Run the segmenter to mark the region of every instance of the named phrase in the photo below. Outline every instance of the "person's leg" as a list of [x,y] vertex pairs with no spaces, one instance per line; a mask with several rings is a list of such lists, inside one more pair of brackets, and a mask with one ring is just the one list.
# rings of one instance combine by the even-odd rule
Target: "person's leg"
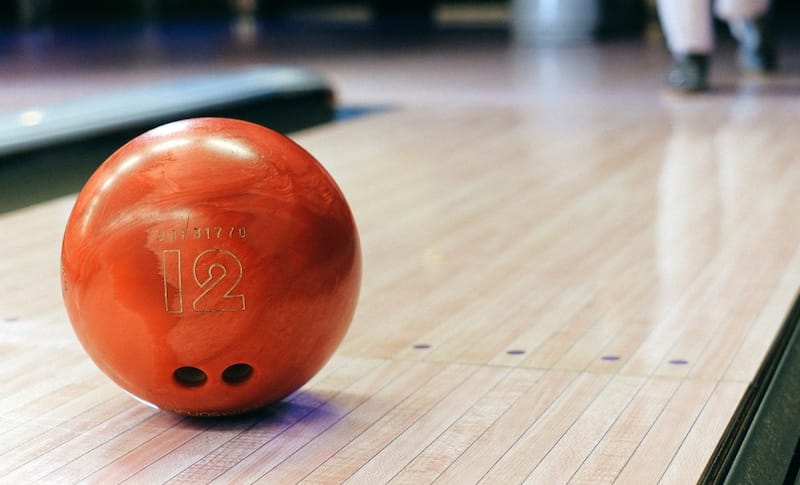
[[707,76],[709,57],[712,50],[714,41],[710,5],[708,0],[658,0],[657,4],[659,16],[669,49],[675,61],[667,80],[668,84],[675,89],[688,92],[701,91],[707,89]]
[[769,21],[769,0],[716,0],[715,5],[715,12],[718,17],[727,21],[733,36],[740,42],[739,59],[742,66],[749,70],[764,72],[773,71],[777,64],[773,40],[770,34]]

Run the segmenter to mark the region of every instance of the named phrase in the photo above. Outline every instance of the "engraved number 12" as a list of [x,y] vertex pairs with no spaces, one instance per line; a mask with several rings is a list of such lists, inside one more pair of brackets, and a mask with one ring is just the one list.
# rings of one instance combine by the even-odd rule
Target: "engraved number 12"
[[[194,296],[191,302],[192,310],[196,312],[219,312],[242,311],[246,309],[245,295],[235,292],[243,276],[243,266],[235,254],[225,249],[208,249],[197,255],[192,263],[192,274],[195,285],[189,297]],[[164,287],[165,310],[170,313],[184,313],[183,254],[180,249],[162,250],[162,267]]]

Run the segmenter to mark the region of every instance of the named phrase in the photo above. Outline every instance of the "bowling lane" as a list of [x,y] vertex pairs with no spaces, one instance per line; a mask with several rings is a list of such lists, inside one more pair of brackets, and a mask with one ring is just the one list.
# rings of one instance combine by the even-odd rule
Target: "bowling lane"
[[[0,291],[0,475],[10,482],[163,482],[360,483],[562,483],[688,483],[701,477],[793,304],[800,279],[799,229],[790,224],[800,206],[800,146],[792,131],[800,103],[800,85],[788,74],[769,81],[740,81],[733,67],[722,63],[716,73],[721,88],[703,99],[670,98],[659,91],[658,75],[666,64],[658,48],[627,45],[542,51],[508,48],[494,39],[466,53],[462,41],[409,55],[399,50],[337,59],[313,58],[307,64],[332,78],[345,104],[389,104],[395,108],[291,134],[327,167],[344,191],[358,222],[364,254],[364,281],[359,306],[347,338],[327,366],[301,391],[255,415],[223,420],[193,420],[154,410],[128,397],[93,366],[71,332],[59,293],[59,247],[73,195],[0,214]],[[474,64],[495,67],[474,74]],[[786,473],[777,466],[766,473]]]
[[[793,186],[800,175],[792,140],[783,135],[795,108],[767,99],[744,119],[724,118],[737,107],[736,99],[712,100],[698,116],[701,126],[714,126],[712,136],[702,136],[669,113],[686,102],[661,99],[597,126],[604,113],[572,112],[550,117],[502,107],[400,110],[305,131],[295,137],[324,162],[347,195],[359,223],[364,249],[364,285],[358,313],[346,340],[326,370],[294,397],[255,416],[223,422],[182,419],[146,408],[125,397],[90,365],[71,333],[58,296],[58,245],[71,198],[60,199],[3,216],[4,274],[4,348],[2,418],[6,424],[0,458],[7,472],[56,480],[167,477],[200,479],[218,475],[233,480],[306,478],[311,482],[345,479],[468,482],[483,476],[490,484],[525,477],[534,482],[584,478],[633,483],[694,481],[699,477],[794,298],[800,271],[797,231],[785,224],[800,204]],[[355,143],[381,136],[382,144]]]

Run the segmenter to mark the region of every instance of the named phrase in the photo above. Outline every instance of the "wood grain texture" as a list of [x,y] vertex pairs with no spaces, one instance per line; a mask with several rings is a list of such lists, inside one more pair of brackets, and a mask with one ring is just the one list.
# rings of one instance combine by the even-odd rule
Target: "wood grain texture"
[[[308,385],[284,401],[250,416],[215,420],[183,418],[146,407],[124,394],[94,368],[72,334],[59,295],[59,246],[72,196],[0,215],[0,480],[4,483],[428,483],[690,483],[699,476],[796,295],[800,272],[800,228],[794,223],[800,209],[800,141],[793,134],[800,98],[781,94],[800,89],[786,78],[763,82],[758,89],[726,89],[704,98],[679,99],[661,95],[656,82],[635,78],[648,73],[647,66],[620,74],[610,68],[593,78],[608,84],[560,91],[543,69],[552,58],[516,52],[500,61],[487,49],[468,55],[458,51],[451,60],[454,91],[439,98],[418,94],[426,82],[438,87],[440,79],[429,72],[435,58],[447,66],[446,56],[427,53],[412,59],[398,55],[393,59],[417,85],[387,91],[397,109],[301,132],[294,137],[321,161],[343,188],[358,221],[365,255],[362,297],[350,332],[334,358]],[[338,68],[321,59],[315,64],[342,83],[344,100],[378,100],[381,89],[360,90],[371,71],[352,59]],[[586,73],[587,52],[579,49],[558,64],[568,73]],[[467,60],[506,64],[504,71],[465,77]],[[620,66],[624,55],[609,47],[607,62]],[[374,75],[390,80],[396,70]],[[514,78],[517,90],[503,91]]]

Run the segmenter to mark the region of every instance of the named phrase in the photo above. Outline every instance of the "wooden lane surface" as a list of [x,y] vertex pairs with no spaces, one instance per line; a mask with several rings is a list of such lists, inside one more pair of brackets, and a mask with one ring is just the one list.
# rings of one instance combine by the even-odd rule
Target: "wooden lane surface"
[[302,391],[254,416],[222,420],[187,419],[153,410],[128,397],[94,368],[71,333],[60,299],[58,259],[61,233],[73,199],[60,199],[0,216],[2,271],[0,289],[0,483],[90,483],[470,483],[688,483],[697,480],[794,299],[800,277],[799,228],[793,223],[800,208],[800,141],[790,134],[799,101],[770,95],[728,95],[690,102],[657,97],[616,110],[604,105],[548,111],[500,105],[401,109],[310,130],[295,136],[331,170],[352,204],[363,239],[365,270],[361,302],[349,334],[333,360]]

